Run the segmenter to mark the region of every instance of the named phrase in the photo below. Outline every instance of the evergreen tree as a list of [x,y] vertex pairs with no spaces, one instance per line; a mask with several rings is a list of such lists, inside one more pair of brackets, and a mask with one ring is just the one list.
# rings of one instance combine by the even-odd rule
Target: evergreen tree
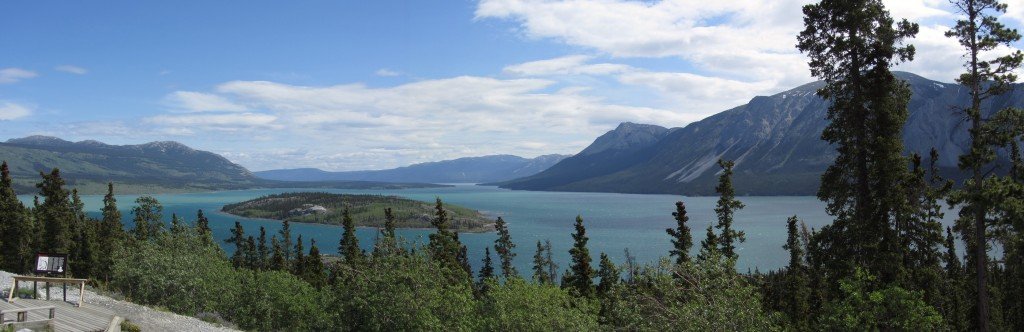
[[600,253],[600,259],[599,268],[597,275],[600,279],[599,283],[597,286],[597,292],[598,296],[604,297],[611,291],[613,287],[619,283],[621,277],[620,272],[616,266],[605,253]]
[[114,195],[114,188],[112,183],[108,183],[107,192],[103,199],[102,218],[97,231],[99,259],[97,270],[101,279],[109,282],[110,274],[110,270],[114,263],[113,256],[115,252],[126,238],[126,234],[123,227],[122,220],[122,215],[117,206],[117,201]]
[[477,288],[481,294],[486,294],[488,289],[487,286],[487,282],[495,277],[494,269],[489,247],[485,247],[485,253],[484,257],[482,261],[483,265],[480,270],[478,274]]
[[200,208],[197,212],[197,218],[195,226],[196,230],[200,236],[207,237],[212,240],[212,230],[209,224],[209,220],[204,213]]
[[495,241],[495,251],[498,255],[501,263],[502,274],[505,279],[508,279],[514,276],[519,276],[513,265],[513,260],[516,255],[514,251],[516,245],[512,242],[509,230],[507,224],[502,217],[498,217],[495,223],[495,227],[498,237]]
[[303,246],[303,242],[301,234],[300,234],[297,239],[294,249],[294,253],[293,255],[294,259],[292,262],[292,272],[294,275],[302,277],[305,273],[306,265],[306,260]]
[[32,221],[28,216],[28,210],[18,199],[13,187],[13,183],[7,163],[4,161],[0,166],[0,266],[4,270],[15,273],[21,273],[27,270],[31,261],[33,238],[34,238]]
[[384,213],[385,211],[385,220],[383,232],[386,237],[393,239],[396,237],[396,218],[393,213],[391,208],[385,208]]
[[303,276],[305,280],[315,287],[321,288],[327,284],[327,283],[324,265],[315,240],[311,241],[309,254],[305,259],[305,267],[303,271]]
[[441,199],[437,197],[435,208],[435,217],[430,223],[436,228],[436,232],[429,235],[429,241],[428,246],[432,258],[448,268],[465,270],[462,257],[464,257],[462,245],[459,241],[456,233],[450,229],[450,220],[447,210],[445,210]]
[[896,231],[900,238],[901,250],[903,250],[903,265],[908,270],[911,283],[919,290],[924,291],[925,302],[937,307],[941,304],[943,277],[940,248],[943,244],[943,237],[941,221],[944,215],[940,201],[952,186],[951,182],[945,181],[939,176],[937,167],[938,153],[933,148],[930,155],[930,165],[927,172],[922,165],[921,157],[916,153],[911,155],[911,170],[903,185],[908,198],[905,207],[896,217]]
[[143,196],[136,199],[136,206],[132,209],[133,219],[135,226],[133,230],[133,234],[137,240],[144,241],[154,238],[163,230],[163,207],[153,196]]
[[741,243],[745,241],[745,233],[742,231],[737,231],[732,227],[735,211],[744,208],[744,204],[735,198],[735,191],[732,184],[732,178],[734,162],[719,159],[718,164],[722,169],[716,191],[720,196],[715,209],[718,219],[718,223],[715,227],[720,230],[721,234],[718,240],[721,249],[720,251],[726,258],[733,259],[739,258],[736,252],[736,243]]
[[552,246],[550,240],[546,239],[544,243],[545,257],[545,264],[547,267],[548,280],[553,284],[558,278],[558,272],[559,266],[555,262],[553,258],[553,253]]
[[270,261],[270,249],[267,244],[266,232],[265,228],[261,226],[260,229],[260,233],[257,245],[257,267],[262,270],[269,269]]
[[1004,45],[1010,46],[1022,37],[1016,30],[1008,28],[999,22],[995,14],[1006,12],[1007,5],[995,0],[957,0],[952,2],[962,16],[953,29],[947,32],[945,36],[955,38],[965,50],[965,66],[967,71],[956,80],[970,90],[971,104],[964,109],[970,124],[969,132],[971,143],[969,151],[959,159],[959,169],[970,172],[971,178],[965,182],[962,191],[953,196],[952,202],[962,205],[956,227],[967,245],[969,266],[974,279],[975,306],[974,317],[974,328],[984,332],[990,330],[990,308],[988,270],[988,246],[987,232],[992,223],[989,219],[990,210],[997,202],[992,202],[992,196],[987,193],[986,179],[991,163],[997,159],[991,142],[987,136],[988,126],[981,109],[982,103],[988,99],[1009,91],[1016,80],[1015,72],[1021,65],[1024,56],[1019,50],[988,60],[982,60],[983,53],[989,53]]
[[705,240],[702,240],[700,250],[697,256],[698,260],[705,261],[714,256],[720,254],[719,250],[718,239],[717,235],[715,234],[711,225],[707,225],[706,234]]
[[76,218],[69,197],[69,193],[64,187],[65,183],[58,169],[53,169],[50,174],[40,173],[43,181],[36,185],[44,202],[36,209],[37,220],[42,226],[40,249],[45,252],[58,253],[68,253],[72,248],[73,235],[71,231],[72,223]]
[[548,284],[554,281],[549,279],[549,275],[547,269],[547,264],[545,258],[545,248],[541,241],[538,239],[537,244],[536,252],[533,258],[534,265],[533,266],[533,278],[537,283],[542,284]]
[[239,221],[235,221],[235,225],[231,232],[231,237],[225,240],[226,243],[233,244],[235,245],[235,249],[230,259],[234,268],[239,268],[245,266],[245,248],[246,244],[244,228]]
[[270,261],[270,269],[276,271],[287,271],[287,263],[285,259],[285,250],[282,246],[276,235],[271,237],[272,254]]
[[282,227],[279,231],[279,235],[281,236],[282,246],[285,250],[284,251],[284,259],[286,263],[290,263],[295,255],[293,255],[291,250],[293,247],[289,221],[287,219],[282,222]]
[[396,233],[396,218],[393,213],[391,208],[384,208],[385,220],[383,229],[381,231],[381,239],[374,245],[374,255],[391,255],[399,252]]
[[672,214],[677,224],[675,229],[670,228],[665,230],[672,238],[673,249],[670,252],[670,256],[676,256],[676,264],[683,264],[690,261],[689,251],[693,244],[691,232],[687,223],[689,219],[686,213],[686,209],[685,204],[681,201],[676,201],[676,212],[673,212]]
[[946,250],[943,256],[943,260],[945,268],[945,300],[943,304],[940,308],[947,325],[954,331],[967,331],[969,325],[967,313],[968,307],[965,291],[965,286],[964,282],[965,274],[964,268],[956,252],[955,243],[955,237],[951,228],[946,228],[945,248]]
[[358,239],[356,236],[354,222],[350,215],[348,206],[343,211],[343,233],[339,241],[338,252],[343,258],[344,262],[351,267],[354,267],[362,263],[364,259],[363,253],[360,248],[358,243]]
[[257,247],[255,239],[253,236],[248,236],[245,241],[244,250],[244,267],[250,269],[256,270],[260,268],[259,263],[259,256],[257,251]]
[[808,273],[804,258],[805,253],[797,226],[798,220],[796,216],[792,216],[787,221],[787,241],[783,248],[789,251],[790,257],[789,264],[786,271],[783,308],[788,317],[792,327],[796,330],[803,331],[810,330],[809,322],[810,314],[810,294]]
[[822,228],[817,241],[830,251],[823,258],[831,285],[838,285],[838,280],[852,276],[855,266],[862,266],[884,284],[899,279],[901,271],[898,243],[891,220],[904,203],[902,191],[896,189],[907,171],[903,153],[902,130],[908,114],[907,105],[911,93],[908,84],[896,78],[889,69],[897,63],[914,59],[914,47],[902,43],[918,33],[918,25],[903,20],[898,23],[891,18],[881,0],[824,0],[803,7],[805,29],[798,36],[798,48],[810,58],[809,64],[812,75],[824,81],[824,87],[818,90],[818,95],[830,102],[827,114],[828,123],[821,137],[836,148],[838,155],[823,175],[818,197],[827,203],[827,212],[836,218],[833,223]]
[[572,236],[574,241],[574,245],[569,251],[571,258],[571,267],[563,277],[563,287],[568,287],[578,295],[584,297],[588,297],[594,294],[593,279],[595,272],[590,264],[592,260],[587,245],[589,239],[586,235],[586,231],[582,217],[578,215],[574,226],[575,232]]

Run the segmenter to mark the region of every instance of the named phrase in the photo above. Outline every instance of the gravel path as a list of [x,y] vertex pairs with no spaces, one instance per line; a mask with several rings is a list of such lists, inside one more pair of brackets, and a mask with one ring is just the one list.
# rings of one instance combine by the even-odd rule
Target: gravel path
[[[137,325],[144,331],[238,331],[208,323],[192,317],[184,316],[168,312],[155,310],[145,306],[118,300],[105,296],[97,294],[87,288],[84,296],[86,304],[105,308]],[[7,291],[13,283],[10,272],[0,271],[0,289],[6,290],[1,293],[6,300]],[[51,287],[51,298],[58,299],[62,297],[62,287]],[[78,290],[72,291],[69,287],[68,301],[78,301]],[[45,289],[40,288],[41,299],[45,294]]]

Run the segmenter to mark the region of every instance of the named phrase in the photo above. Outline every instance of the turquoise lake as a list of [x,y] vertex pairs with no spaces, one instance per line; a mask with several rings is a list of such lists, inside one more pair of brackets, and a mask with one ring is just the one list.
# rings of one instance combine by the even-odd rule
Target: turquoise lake
[[[675,202],[681,200],[686,203],[695,245],[694,251],[704,237],[706,227],[715,221],[714,207],[718,197],[688,197],[672,195],[650,195],[598,193],[513,191],[488,186],[457,185],[445,188],[387,190],[314,190],[341,193],[394,195],[430,202],[439,197],[444,201],[478,210],[492,217],[502,216],[509,224],[517,255],[515,263],[520,272],[528,277],[532,270],[532,258],[538,240],[550,239],[561,271],[568,267],[568,256],[575,217],[581,214],[585,223],[595,267],[600,253],[606,253],[618,264],[625,260],[624,250],[628,248],[640,263],[654,262],[668,254],[672,244],[664,229],[676,226],[672,216]],[[788,255],[782,247],[786,238],[786,219],[795,214],[810,227],[819,228],[833,220],[824,212],[824,204],[813,197],[772,197],[739,197],[746,207],[735,214],[735,227],[746,233],[746,242],[739,245],[738,270],[757,269],[764,271],[779,268],[787,265]],[[223,205],[255,198],[269,194],[294,191],[315,191],[304,189],[269,189],[199,193],[154,195],[163,205],[167,221],[174,212],[190,223],[194,221],[197,210],[202,209],[209,217],[215,238],[222,240],[228,237],[235,220],[241,220],[248,235],[258,236],[259,228],[266,227],[269,236],[278,232],[281,222],[270,220],[242,218],[218,212]],[[308,224],[292,224],[293,236],[301,234],[308,250],[310,239],[315,239],[322,253],[335,253],[341,233],[340,226]],[[480,264],[485,246],[492,245],[496,235],[492,233],[461,233],[460,238],[467,247],[474,267]],[[132,226],[130,210],[137,195],[118,195],[117,199],[128,229]],[[374,228],[361,228],[356,231],[362,247],[369,252],[379,232]],[[83,196],[88,214],[98,217],[102,205],[102,195]],[[409,240],[426,242],[430,230],[399,230],[399,235]],[[951,225],[955,214],[947,212],[944,224]],[[31,204],[31,196],[21,196],[27,204]],[[234,248],[221,243],[230,252]]]

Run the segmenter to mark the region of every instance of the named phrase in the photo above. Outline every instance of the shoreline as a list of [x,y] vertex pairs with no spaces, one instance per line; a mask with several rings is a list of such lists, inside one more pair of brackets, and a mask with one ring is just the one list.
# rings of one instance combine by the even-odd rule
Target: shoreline
[[[458,233],[485,233],[494,232],[494,222],[488,222],[481,227],[466,229],[453,229]],[[242,216],[234,214],[221,210],[217,210],[217,213],[234,217],[239,218],[268,221],[282,222],[285,220]],[[342,227],[341,224],[313,222],[290,221],[290,223],[313,225],[321,225]],[[433,227],[396,227],[396,230],[433,230]],[[383,228],[382,226],[362,225],[356,225],[356,228],[373,228],[379,230]]]

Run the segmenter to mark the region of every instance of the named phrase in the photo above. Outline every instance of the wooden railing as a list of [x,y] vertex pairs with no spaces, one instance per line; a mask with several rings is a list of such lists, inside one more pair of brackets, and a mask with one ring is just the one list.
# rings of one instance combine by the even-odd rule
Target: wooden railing
[[[55,316],[55,306],[44,306],[40,307],[21,308],[4,310],[0,311],[0,325],[11,323],[23,323],[44,322],[48,322],[53,320]],[[40,311],[42,310],[48,310],[48,318],[44,320],[30,321],[32,322],[27,321],[29,311]],[[11,314],[15,314],[16,318],[9,323],[5,317]]]
[[[9,293],[8,302],[13,302],[15,299],[15,294],[20,287],[20,282],[32,282],[34,291],[35,294],[35,285],[39,282],[47,283],[47,286],[51,283],[69,284],[74,284],[79,286],[79,300],[76,306],[81,307],[84,300],[84,290],[87,279],[61,278],[26,276],[21,276],[15,275],[10,277],[13,279],[14,284]],[[66,286],[63,293],[64,301],[67,301],[67,292]],[[47,287],[47,301],[49,299],[49,287]]]

